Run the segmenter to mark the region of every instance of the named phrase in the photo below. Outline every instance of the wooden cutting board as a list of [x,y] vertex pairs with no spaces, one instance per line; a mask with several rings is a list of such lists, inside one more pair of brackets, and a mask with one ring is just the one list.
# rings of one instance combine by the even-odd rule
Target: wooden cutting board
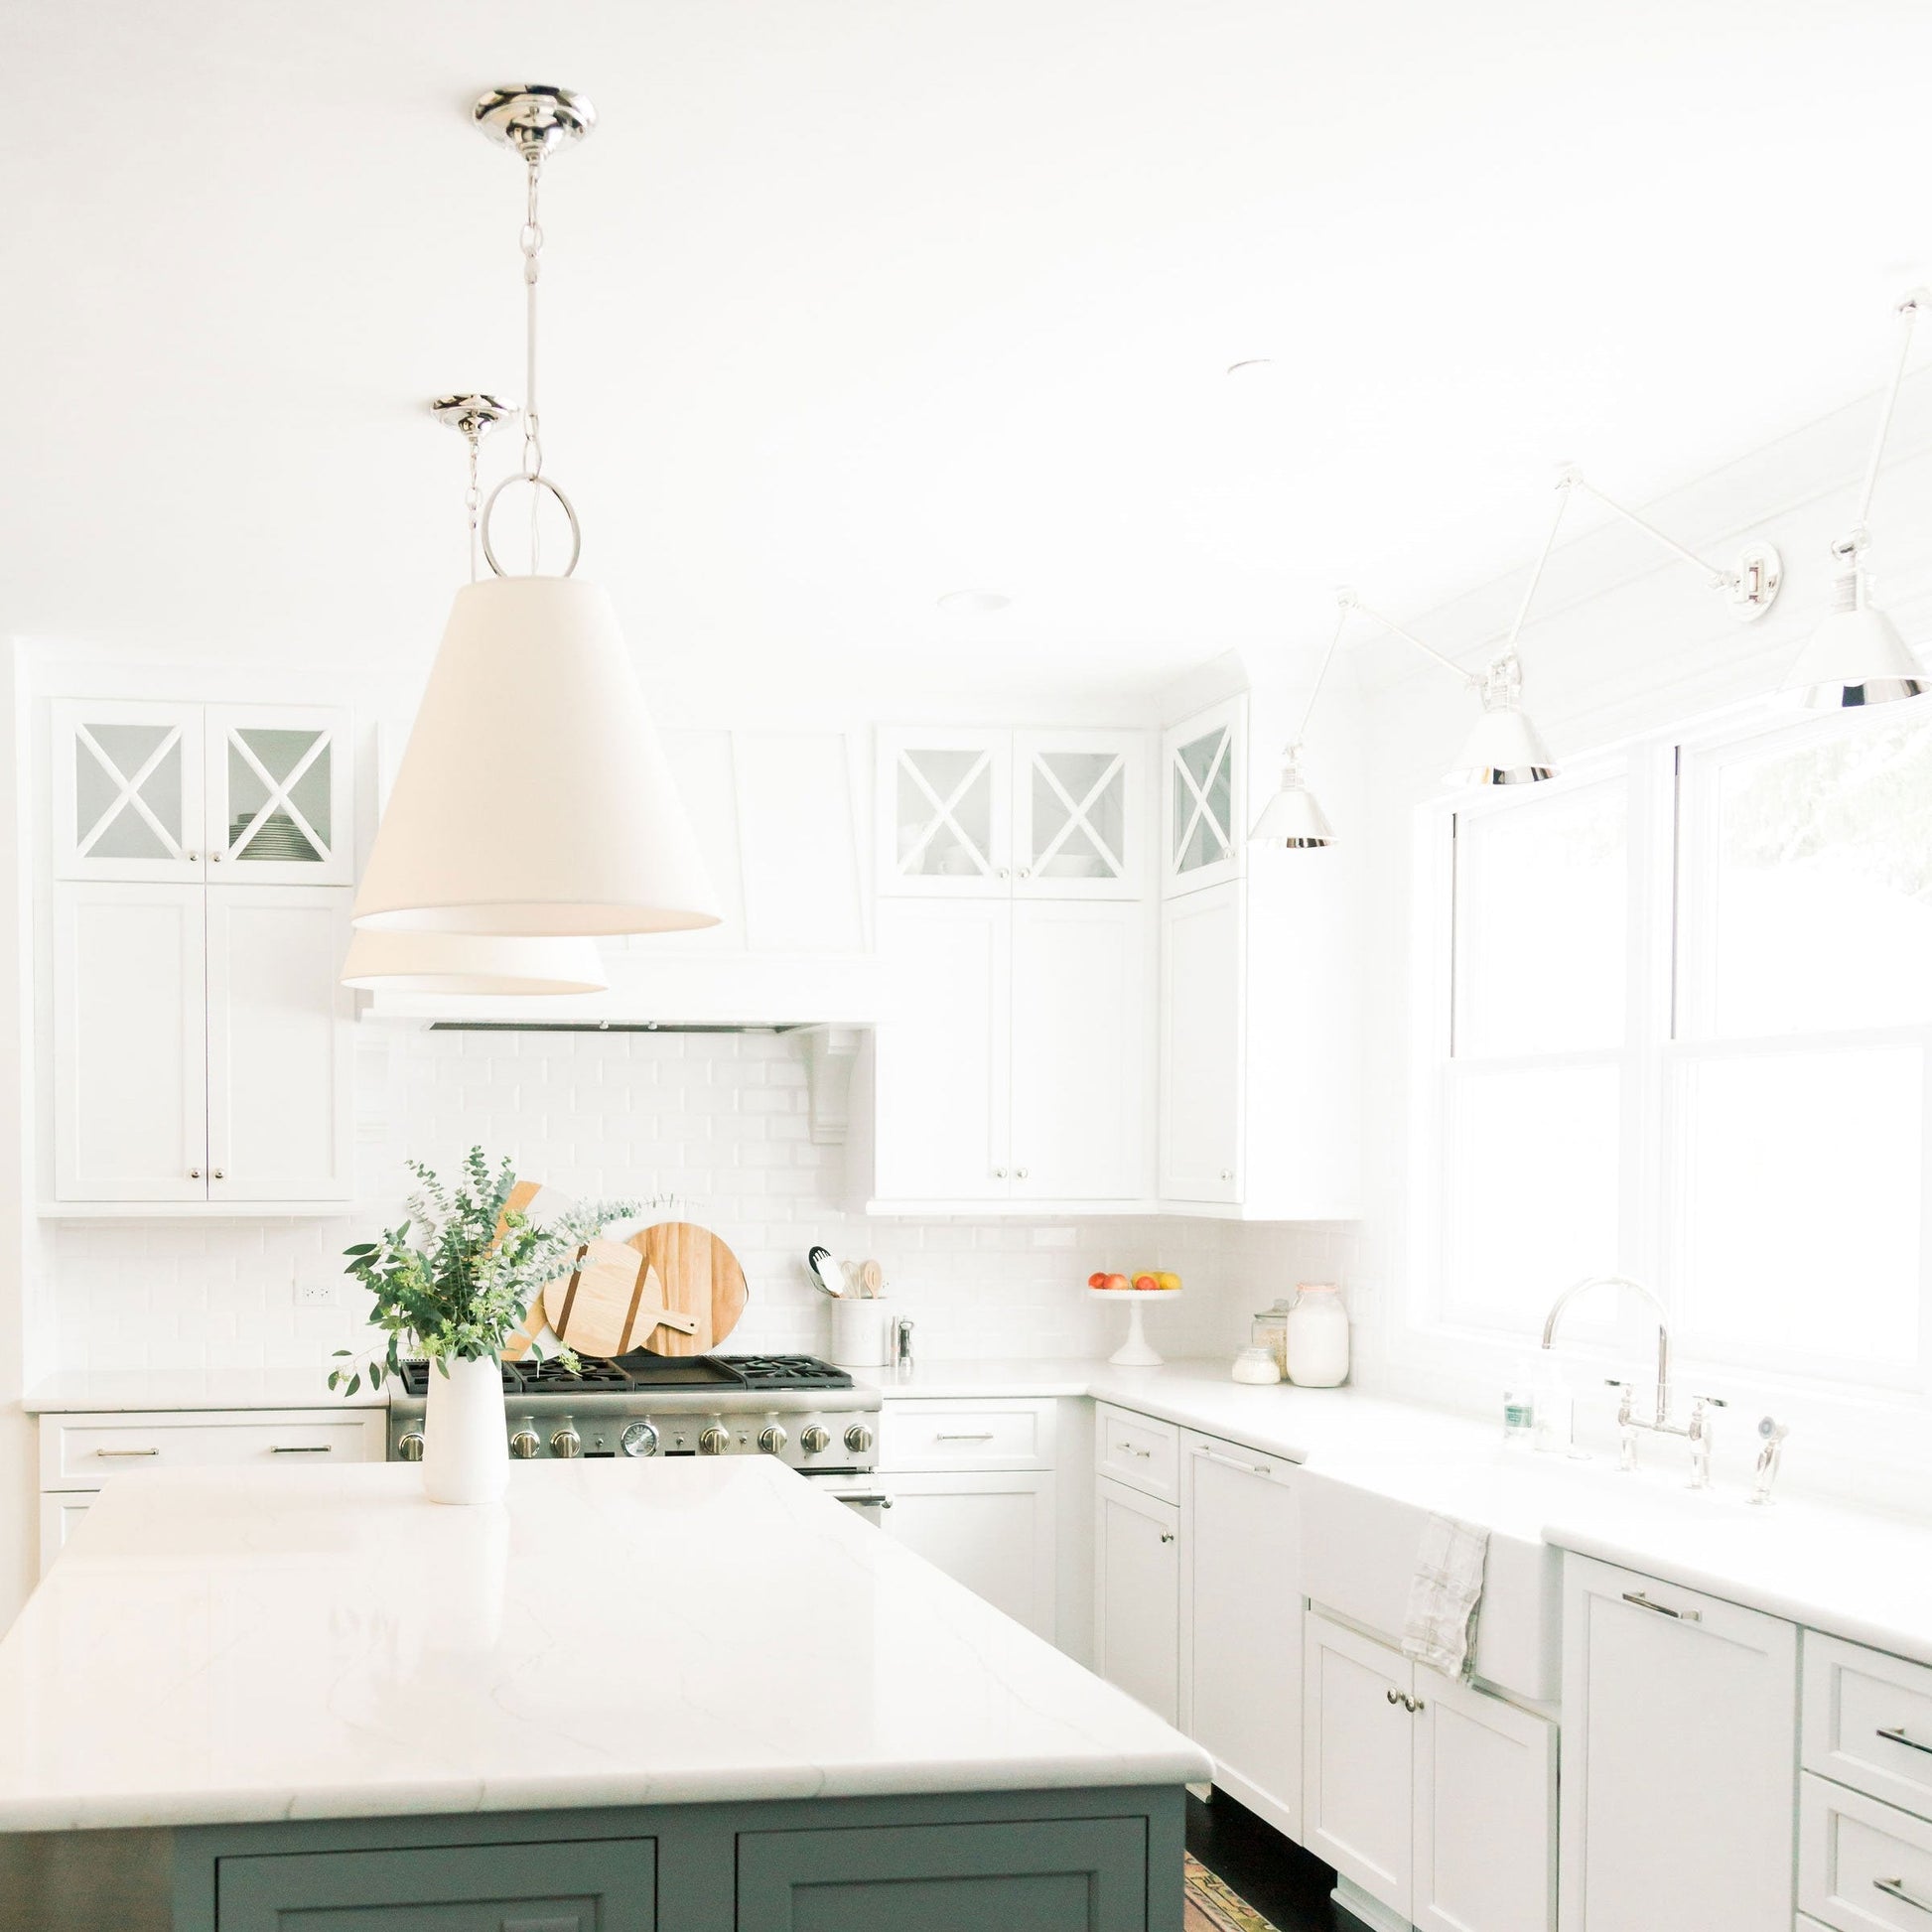
[[637,1339],[650,1352],[666,1355],[692,1355],[712,1352],[726,1339],[739,1322],[749,1298],[745,1272],[726,1243],[703,1227],[685,1222],[664,1222],[631,1235],[625,1244],[642,1256],[647,1270],[654,1273],[663,1286],[665,1308],[695,1316],[695,1332],[686,1336],[661,1325]]
[[[694,1316],[666,1304],[662,1281],[637,1248],[625,1244],[595,1238],[579,1244],[569,1270],[543,1287],[542,1308],[557,1338],[583,1355],[612,1356],[654,1341],[653,1330],[687,1339],[699,1326]],[[670,1329],[659,1326],[668,1319]]]

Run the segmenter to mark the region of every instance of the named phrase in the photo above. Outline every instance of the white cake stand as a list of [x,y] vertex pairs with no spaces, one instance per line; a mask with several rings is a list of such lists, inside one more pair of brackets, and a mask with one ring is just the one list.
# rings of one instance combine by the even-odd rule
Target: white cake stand
[[1097,1290],[1088,1289],[1089,1298],[1100,1302],[1128,1305],[1129,1320],[1125,1338],[1120,1348],[1108,1358],[1113,1365],[1148,1367],[1163,1365],[1164,1358],[1147,1342],[1143,1324],[1144,1311],[1151,1306],[1164,1306],[1177,1301],[1183,1291]]

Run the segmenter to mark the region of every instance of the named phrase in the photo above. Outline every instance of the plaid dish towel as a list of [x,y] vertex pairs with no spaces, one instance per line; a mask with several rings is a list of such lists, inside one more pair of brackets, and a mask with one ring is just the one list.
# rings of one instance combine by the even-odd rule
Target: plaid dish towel
[[1408,1605],[1402,1648],[1405,1655],[1456,1680],[1470,1676],[1489,1531],[1441,1515],[1431,1514],[1421,1537]]

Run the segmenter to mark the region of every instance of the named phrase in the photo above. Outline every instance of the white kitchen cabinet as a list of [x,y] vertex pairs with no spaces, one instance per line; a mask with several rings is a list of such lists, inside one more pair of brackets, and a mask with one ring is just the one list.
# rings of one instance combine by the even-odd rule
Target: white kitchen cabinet
[[1147,743],[1141,733],[1115,730],[966,730],[939,728],[881,731],[877,800],[879,892],[888,897],[996,897],[1135,899],[1144,893],[1146,835],[1143,827]]
[[951,1469],[906,1473],[882,1472],[882,1487],[893,1497],[893,1506],[882,1518],[885,1530],[993,1605],[1051,1642],[1055,1633],[1056,1601],[1055,1476],[1051,1470],[989,1470]]
[[346,938],[348,890],[74,883],[55,889],[53,949],[53,1188],[60,1202],[302,1202],[349,1198],[352,1094],[346,996],[337,979]]
[[1227,885],[1164,901],[1162,914],[1160,1191],[1164,1201],[1232,1202],[1239,1200],[1243,1080],[1241,902],[1238,885]]
[[1073,1202],[1144,1198],[1148,1188],[1147,997],[1142,907],[1129,903],[964,899],[882,901],[877,922],[886,999],[873,1053],[872,1194],[878,1204],[1012,1200]]
[[1221,884],[1241,875],[1246,834],[1247,699],[1237,694],[1201,712],[1164,733],[1162,763],[1163,893],[1169,897]]
[[39,1552],[39,1574],[44,1578],[63,1550],[73,1531],[94,1501],[93,1492],[42,1495],[40,1505]]
[[1591,1560],[1565,1558],[1561,1927],[1574,1932],[1761,1932],[1791,1924],[1794,1906],[1798,1677],[1796,1628],[1780,1619]]
[[244,885],[348,885],[353,865],[351,759],[348,713],[335,708],[219,706],[116,700],[57,700],[52,704],[54,873],[59,880],[180,883],[227,876]]
[[1301,1635],[1304,1605],[1299,1573],[1299,1510],[1292,1462],[1189,1432],[1181,1438],[1179,1726],[1214,1757],[1216,1784],[1292,1838],[1301,1839],[1303,1658]]
[[205,890],[197,885],[99,883],[62,886],[55,895],[53,944],[53,1105],[55,1192],[64,1201],[188,1201],[207,1198]]
[[1425,1932],[1548,1932],[1556,1920],[1557,1737],[1549,1720],[1412,1662],[1399,1651],[1318,1612],[1310,1612],[1305,1625],[1304,1843],[1381,1905]]
[[346,1199],[351,1191],[352,1126],[352,999],[338,977],[348,939],[351,891],[301,887],[255,888],[226,886],[208,888],[207,911],[207,1087],[209,1199],[237,1201]]
[[1179,1512],[1174,1504],[1155,1498],[1105,1476],[1096,1480],[1095,1533],[1095,1669],[1100,1676],[1128,1693],[1168,1723],[1176,1723],[1178,1698]]

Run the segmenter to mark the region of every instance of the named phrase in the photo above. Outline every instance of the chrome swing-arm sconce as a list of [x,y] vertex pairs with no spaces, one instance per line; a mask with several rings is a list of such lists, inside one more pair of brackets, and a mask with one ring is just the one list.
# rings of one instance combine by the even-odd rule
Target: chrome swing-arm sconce
[[1831,553],[1840,567],[1833,610],[1814,630],[1789,671],[1780,689],[1801,694],[1803,702],[1816,710],[1859,707],[1915,697],[1929,688],[1926,675],[1888,617],[1868,604],[1863,556],[1869,543],[1867,519],[1910,353],[1917,318],[1932,305],[1932,289],[1911,290],[1896,306],[1900,321],[1898,349],[1851,527],[1832,542]]

